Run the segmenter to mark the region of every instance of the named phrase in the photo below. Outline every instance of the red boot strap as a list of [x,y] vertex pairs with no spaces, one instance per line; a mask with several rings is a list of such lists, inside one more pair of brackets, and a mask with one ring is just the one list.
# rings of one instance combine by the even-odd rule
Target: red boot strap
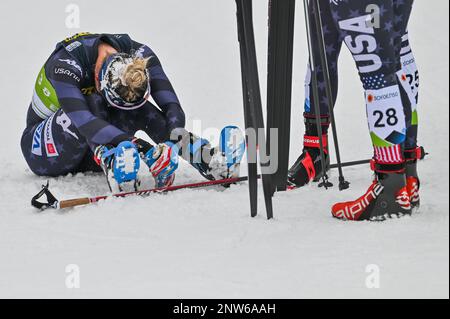
[[380,163],[373,159],[372,159],[370,164],[371,166],[372,171],[379,173],[404,173],[406,168],[406,162],[401,163],[397,164],[390,164]]
[[[320,147],[320,141],[318,136],[309,136],[305,135],[304,138],[304,147],[311,148],[319,149]],[[323,135],[322,140],[323,145],[325,153],[328,153],[328,135]]]
[[405,150],[404,154],[405,158],[408,162],[413,161],[419,160],[423,160],[425,158],[426,154],[424,147],[418,147],[414,149]]
[[[317,120],[315,115],[307,114],[309,113],[304,113],[304,116],[305,124],[311,124],[315,125]],[[322,115],[320,118],[320,122],[322,126],[329,126],[330,124],[330,120],[329,116],[325,115]]]
[[309,153],[310,152],[306,152],[306,155],[302,162],[302,164],[305,168],[308,175],[309,181],[312,181],[316,176],[316,172],[313,160]]

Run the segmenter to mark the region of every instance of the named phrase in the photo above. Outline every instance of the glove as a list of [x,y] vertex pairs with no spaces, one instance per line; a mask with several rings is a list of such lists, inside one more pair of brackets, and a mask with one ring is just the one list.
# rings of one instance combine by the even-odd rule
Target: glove
[[138,151],[141,155],[141,157],[144,157],[154,146],[148,142],[139,138],[135,138],[131,140],[133,141],[132,142],[136,147]]
[[109,151],[114,149],[114,146],[110,145],[100,145],[95,148],[94,153],[94,160],[104,171],[107,169],[111,168],[112,158],[112,156],[104,156],[105,153],[106,155]]
[[140,139],[134,139],[133,142],[141,155],[142,160],[146,163],[149,168],[151,173],[155,179],[157,188],[166,188],[171,186],[175,179],[175,172],[177,169],[179,164],[178,157],[178,148],[175,144],[168,142],[153,146],[149,143]]

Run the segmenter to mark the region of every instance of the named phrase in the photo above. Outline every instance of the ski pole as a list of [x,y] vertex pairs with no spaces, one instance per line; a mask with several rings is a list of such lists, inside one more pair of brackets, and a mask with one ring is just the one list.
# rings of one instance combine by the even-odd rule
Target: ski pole
[[323,139],[323,133],[321,119],[321,112],[319,102],[319,97],[318,84],[317,73],[314,54],[313,50],[313,46],[311,24],[309,13],[309,5],[308,0],[304,0],[304,5],[306,26],[307,32],[308,48],[310,60],[309,62],[311,71],[312,79],[312,89],[313,93],[315,114],[317,130],[318,130],[320,152],[322,169],[323,173],[321,186],[323,186],[327,189],[333,186],[328,180],[328,175],[327,177],[326,170],[325,155]]
[[349,167],[363,165],[370,164],[371,160],[359,160],[361,161],[344,162],[333,164],[330,165],[330,169],[335,169],[341,167]]
[[[32,206],[43,211],[49,209],[62,209],[71,208],[79,206],[83,206],[96,203],[100,201],[115,198],[125,198],[135,196],[146,196],[157,193],[163,194],[185,189],[196,189],[222,185],[223,186],[245,182],[249,180],[248,175],[243,177],[203,182],[179,185],[166,188],[152,189],[118,194],[93,197],[88,197],[66,200],[59,200],[53,195],[49,189],[49,182],[45,185],[43,185],[41,191],[33,197],[31,202]],[[371,160],[362,160],[360,161],[342,163],[343,167],[368,164]],[[47,202],[43,202],[39,201],[45,196],[47,198]],[[331,169],[337,168],[337,164],[330,165]],[[261,179],[261,175],[256,175],[257,180]]]
[[[53,195],[49,189],[49,182],[45,185],[42,186],[42,190],[32,198],[31,202],[32,206],[40,210],[55,209],[62,209],[71,208],[79,206],[83,206],[96,203],[100,201],[115,198],[123,198],[135,196],[146,196],[158,193],[162,194],[176,191],[184,189],[191,189],[204,188],[221,185],[226,186],[242,182],[248,181],[248,176],[243,177],[218,180],[172,186],[164,188],[158,188],[146,190],[109,195],[93,197],[88,197],[66,200],[59,200]],[[45,196],[48,202],[42,202],[40,201]],[[261,178],[261,176],[257,176],[257,180]]]
[[[315,20],[316,30],[316,34],[318,41],[318,48],[323,72],[326,86],[326,92],[329,108],[329,112],[331,123],[336,155],[337,162],[337,166],[339,173],[339,188],[341,191],[349,188],[350,184],[347,180],[346,182],[343,172],[339,144],[338,140],[336,124],[334,113],[334,103],[333,96],[331,88],[331,82],[327,58],[325,50],[325,41],[323,31],[323,26],[322,19],[320,13],[320,5],[318,0],[312,0],[313,4],[313,9]],[[317,99],[316,102],[317,105]]]

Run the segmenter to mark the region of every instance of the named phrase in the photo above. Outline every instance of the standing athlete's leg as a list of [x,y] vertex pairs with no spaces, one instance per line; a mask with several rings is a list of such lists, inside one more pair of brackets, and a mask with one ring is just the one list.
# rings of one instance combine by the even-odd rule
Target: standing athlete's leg
[[[303,141],[304,148],[302,154],[290,170],[288,179],[290,184],[297,187],[301,187],[309,183],[313,180],[318,180],[324,173],[322,170],[322,162],[320,157],[319,140],[319,135],[316,121],[315,106],[318,102],[321,111],[322,137],[325,149],[325,161],[329,162],[328,149],[328,131],[330,123],[328,99],[326,97],[326,86],[324,72],[320,66],[320,55],[318,51],[318,46],[313,46],[313,50],[315,58],[319,95],[321,100],[315,102],[312,91],[312,73],[310,65],[308,63],[305,85],[305,100],[304,111],[305,133]],[[334,22],[330,7],[329,0],[319,0],[323,25],[323,33],[325,42],[328,65],[332,87],[333,101],[336,101],[338,90],[338,60],[342,45],[342,40]],[[317,43],[318,39],[315,30],[315,23],[312,5],[310,5],[309,17],[312,24],[311,34],[313,43]]]
[[364,196],[353,202],[337,204],[333,207],[332,212],[335,217],[353,220],[382,219],[386,216],[411,214],[411,206],[406,187],[404,148],[406,140],[407,128],[407,116],[397,73],[401,68],[396,49],[396,44],[402,35],[395,31],[395,13],[393,0],[382,0],[375,6],[371,0],[357,0],[359,1],[339,2],[331,5],[335,17],[339,17],[336,22],[347,46],[351,52],[357,65],[365,91],[367,112],[371,137],[374,148],[374,169],[376,173],[376,179]]
[[395,14],[395,28],[402,36],[401,41],[398,41],[398,45],[397,49],[401,63],[401,69],[399,72],[399,78],[406,93],[411,106],[411,122],[407,129],[407,139],[405,143],[406,149],[415,149],[417,146],[418,120],[418,114],[417,109],[419,98],[419,91],[420,79],[419,72],[413,52],[409,40],[408,25],[413,6],[414,0],[394,0]]
[[409,101],[409,111],[411,115],[407,123],[407,138],[405,144],[405,158],[407,162],[406,169],[407,187],[410,197],[413,210],[417,210],[420,206],[420,197],[419,193],[420,187],[420,180],[418,174],[417,166],[418,160],[424,157],[425,153],[423,148],[418,146],[418,131],[419,119],[418,112],[419,92],[420,78],[416,60],[409,41],[408,25],[413,7],[414,0],[394,0],[396,13],[396,28],[402,35],[402,40],[399,42],[397,50],[402,68],[399,72],[399,78],[402,84],[404,90],[405,100]]

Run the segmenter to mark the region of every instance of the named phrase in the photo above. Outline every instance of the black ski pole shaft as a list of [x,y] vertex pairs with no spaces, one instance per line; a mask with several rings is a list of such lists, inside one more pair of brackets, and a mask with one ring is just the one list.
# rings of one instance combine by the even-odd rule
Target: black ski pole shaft
[[371,160],[359,160],[361,161],[344,162],[337,164],[332,164],[330,165],[330,169],[333,169],[341,167],[349,167],[363,165],[370,164]]
[[312,26],[310,17],[309,12],[310,13],[308,0],[304,0],[304,4],[305,16],[307,35],[309,56],[309,61],[312,79],[312,89],[314,101],[314,106],[316,122],[319,138],[319,142],[321,161],[322,168],[323,174],[322,178],[323,182],[323,186],[327,189],[332,186],[329,182],[326,172],[325,153],[324,149],[323,136],[323,132],[321,120],[321,112],[319,102],[320,101],[319,97],[318,82],[316,66],[316,60],[314,55],[312,35]]
[[339,174],[339,189],[344,190],[349,188],[349,183],[345,179],[343,172],[343,168],[341,164],[341,158],[337,132],[336,123],[334,113],[334,100],[332,91],[331,86],[331,82],[328,61],[325,49],[325,41],[323,31],[323,24],[321,14],[320,5],[318,0],[311,0],[313,3],[313,8],[316,30],[316,34],[318,49],[320,57],[320,62],[324,76],[325,83],[326,89],[326,97],[328,102],[329,112],[332,130],[338,168]]
[[[152,194],[161,194],[170,193],[182,190],[191,189],[201,189],[216,186],[221,186],[228,187],[233,184],[244,182],[249,180],[249,176],[244,176],[242,177],[210,181],[206,181],[188,184],[176,185],[164,188],[157,188],[124,193],[91,197],[85,197],[67,200],[59,200],[49,191],[49,182],[45,185],[43,185],[42,189],[38,194],[33,197],[31,202],[32,206],[41,210],[51,209],[49,208],[57,209],[74,208],[72,207],[83,206],[96,203],[100,201],[115,198],[124,198],[136,196],[148,196]],[[261,179],[261,175],[256,175],[255,180]],[[45,197],[47,202],[40,201]]]

